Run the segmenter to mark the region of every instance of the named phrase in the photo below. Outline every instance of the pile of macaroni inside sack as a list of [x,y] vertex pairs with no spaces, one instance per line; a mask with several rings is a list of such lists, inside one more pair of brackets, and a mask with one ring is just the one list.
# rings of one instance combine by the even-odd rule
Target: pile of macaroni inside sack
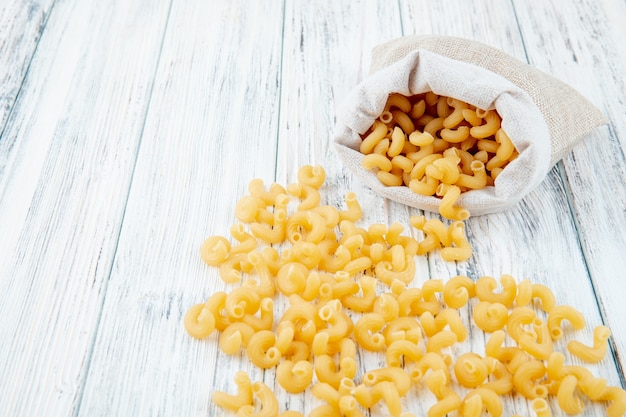
[[494,185],[496,178],[510,162],[517,158],[518,153],[509,137],[501,127],[501,119],[496,110],[484,110],[457,99],[428,92],[408,97],[395,92],[389,95],[383,112],[362,137],[359,151],[363,154],[362,167],[375,171],[380,182],[386,186],[406,186],[416,193],[425,196],[435,196],[440,198],[439,211],[443,217],[454,220],[466,220],[470,214],[466,209],[454,206],[461,193]]
[[[371,225],[367,230],[355,224],[363,213],[353,194],[346,196],[346,210],[318,205],[325,174],[321,167],[304,166],[299,170],[297,183],[283,187],[274,183],[267,189],[259,179],[249,183],[250,194],[242,198],[234,209],[238,222],[230,230],[236,244],[222,236],[210,236],[201,247],[201,257],[207,264],[218,267],[220,276],[227,283],[240,284],[229,292],[217,291],[203,303],[192,306],[185,315],[184,326],[190,335],[201,340],[219,331],[219,348],[231,356],[244,350],[252,363],[262,369],[276,368],[276,381],[287,393],[300,393],[308,390],[325,403],[313,409],[308,416],[363,416],[364,410],[384,406],[392,417],[409,417],[414,415],[403,409],[403,397],[425,388],[437,399],[428,409],[428,417],[443,416],[455,410],[463,417],[478,417],[486,410],[494,417],[503,415],[503,396],[517,393],[530,400],[537,417],[552,416],[546,398],[554,395],[561,409],[571,415],[584,411],[582,395],[593,401],[608,401],[607,416],[618,417],[626,413],[626,391],[598,377],[585,367],[565,364],[566,356],[555,348],[569,326],[577,331],[585,327],[585,318],[574,307],[557,304],[553,293],[546,286],[504,275],[499,280],[486,276],[473,280],[465,276],[428,280],[420,287],[410,287],[416,272],[414,258],[421,246],[414,238],[402,235],[402,226]],[[293,417],[304,416],[298,411],[280,411],[276,394],[263,382],[252,382],[244,371],[234,375],[238,393],[214,392],[212,402],[240,416]],[[483,355],[471,352],[452,358],[452,349],[469,338],[460,311],[472,302],[475,327],[490,334]],[[610,330],[598,325],[591,346],[574,340],[567,342],[568,353],[587,362],[598,362],[605,356]],[[386,366],[357,375],[359,349],[383,356]],[[280,318],[275,315],[274,302],[277,297],[287,297],[289,305]]]

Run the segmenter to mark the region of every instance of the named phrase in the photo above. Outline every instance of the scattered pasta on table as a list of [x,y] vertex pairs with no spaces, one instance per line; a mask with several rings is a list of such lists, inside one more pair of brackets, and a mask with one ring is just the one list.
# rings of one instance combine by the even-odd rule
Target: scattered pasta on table
[[[251,181],[248,194],[236,204],[235,215],[240,222],[231,227],[231,238],[211,236],[201,245],[201,257],[208,265],[218,268],[220,278],[234,289],[213,293],[205,302],[190,307],[183,321],[190,336],[201,340],[218,331],[219,348],[229,356],[245,352],[249,360],[260,369],[276,368],[277,385],[292,395],[308,390],[321,402],[308,416],[363,416],[366,409],[380,407],[393,417],[409,417],[414,415],[405,409],[403,398],[428,390],[434,399],[426,415],[435,417],[456,411],[463,417],[478,417],[486,411],[493,417],[503,416],[503,396],[514,394],[528,399],[534,414],[541,417],[552,415],[547,399],[553,396],[564,413],[575,414],[582,412],[587,401],[606,402],[608,417],[622,417],[626,411],[626,390],[611,386],[583,366],[566,364],[566,354],[558,350],[564,333],[582,330],[586,325],[583,315],[571,305],[558,305],[554,294],[546,286],[504,275],[499,280],[486,276],[475,279],[465,276],[428,280],[419,287],[411,286],[416,272],[415,257],[436,250],[451,249],[452,253],[443,258],[452,261],[463,257],[455,251],[466,251],[468,247],[461,221],[450,226],[418,216],[411,217],[411,226],[425,235],[421,242],[405,233],[402,224],[359,226],[362,210],[353,192],[345,196],[345,209],[320,205],[320,191],[326,175],[320,166],[301,167],[296,184],[266,186],[259,180]],[[268,386],[240,371],[234,375],[236,393],[213,392],[213,403],[240,416],[287,417],[303,416],[302,412],[282,410],[276,396]],[[408,108],[406,98],[392,96],[389,118],[406,130],[414,129],[417,123],[411,113],[434,105],[447,115],[434,122],[446,129],[460,129],[451,121],[487,119],[490,126],[475,133],[487,139],[499,122],[456,101],[434,99],[428,95]],[[563,351],[593,364],[605,358],[610,330],[598,325],[590,342],[570,341]],[[484,353],[466,352],[455,357],[453,349],[468,338],[468,330],[458,311],[473,306],[473,325],[488,335]],[[358,374],[360,349],[384,354],[385,366]],[[281,316],[276,315],[273,302],[278,299],[289,301]],[[460,142],[465,133],[447,132],[448,137]],[[367,146],[373,149],[380,143],[367,138]],[[451,175],[442,161],[442,178]],[[394,153],[402,148],[390,141]],[[477,123],[467,130],[484,125]]]

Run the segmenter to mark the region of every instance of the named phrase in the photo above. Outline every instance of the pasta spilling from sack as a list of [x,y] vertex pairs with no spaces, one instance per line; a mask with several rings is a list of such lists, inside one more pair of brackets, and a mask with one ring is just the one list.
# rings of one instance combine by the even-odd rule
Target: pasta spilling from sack
[[483,110],[457,99],[428,92],[408,97],[397,93],[390,94],[382,113],[362,138],[359,151],[365,155],[362,161],[363,168],[373,170],[382,184],[386,186],[404,186],[419,195],[440,197],[439,212],[443,217],[454,220],[465,220],[471,214],[465,209],[454,206],[461,193],[494,185],[494,181],[506,166],[519,155],[512,142],[501,126],[501,119],[496,110]]
[[[225,354],[236,355],[244,351],[251,362],[261,369],[275,368],[276,381],[287,393],[298,394],[308,390],[323,403],[307,414],[311,417],[363,417],[365,409],[381,407],[393,417],[413,417],[404,408],[402,398],[421,390],[429,390],[436,400],[428,408],[427,417],[438,417],[456,411],[463,417],[478,417],[486,410],[494,417],[503,415],[503,396],[518,394],[529,400],[537,417],[552,415],[546,399],[552,395],[566,414],[581,414],[587,400],[608,402],[607,416],[622,417],[626,411],[626,390],[610,386],[585,367],[566,364],[566,356],[557,349],[565,331],[585,329],[585,317],[572,306],[558,304],[552,291],[545,286],[503,275],[499,281],[489,275],[473,280],[466,276],[428,280],[419,287],[411,287],[416,273],[415,256],[433,248],[433,239],[448,244],[452,239],[441,222],[431,224],[422,217],[411,218],[412,226],[429,233],[422,243],[402,234],[404,226],[375,224],[364,229],[356,224],[363,213],[353,193],[345,197],[346,210],[318,205],[325,174],[323,168],[307,166],[299,170],[298,183],[283,187],[275,183],[267,189],[258,179],[249,184],[250,195],[241,198],[234,211],[239,222],[231,228],[232,238],[210,236],[201,247],[201,258],[209,265],[217,267],[225,283],[242,283],[228,292],[220,291],[188,310],[183,323],[190,335],[201,340],[219,331],[218,345]],[[215,392],[212,399],[216,405],[235,412],[237,416],[302,417],[301,411],[282,411],[275,393],[263,381],[252,382],[244,371],[234,375],[237,393]],[[570,355],[594,364],[605,357],[611,330],[603,326],[596,326],[591,344],[573,340],[566,345]],[[484,353],[466,352],[455,358],[453,354],[469,335],[460,310],[471,306],[474,326],[488,334]],[[384,355],[384,366],[359,373],[360,349]],[[279,317],[273,302],[281,296],[288,304]]]
[[[398,38],[373,48],[369,75],[345,95],[337,109],[333,143],[343,163],[370,188],[382,196],[409,206],[436,213],[440,208],[441,197],[449,193],[448,201],[459,195],[459,204],[474,216],[499,212],[513,207],[544,180],[553,166],[597,127],[608,122],[603,113],[570,86],[496,48],[469,39],[431,35],[417,35]],[[437,162],[424,156],[429,153],[442,155]],[[459,158],[462,172],[457,174],[453,168]],[[474,156],[473,170],[466,151]],[[458,149],[443,154],[448,146]],[[498,130],[499,117],[505,130]],[[413,162],[423,157],[423,163]],[[468,215],[462,211],[453,214]]]

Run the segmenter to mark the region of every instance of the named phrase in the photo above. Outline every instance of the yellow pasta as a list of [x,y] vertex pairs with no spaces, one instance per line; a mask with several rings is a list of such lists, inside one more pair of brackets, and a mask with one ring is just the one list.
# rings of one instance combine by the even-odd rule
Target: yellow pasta
[[554,295],[552,291],[546,286],[542,284],[535,283],[531,285],[532,291],[532,298],[539,298],[541,302],[541,307],[547,314],[554,308],[556,304],[556,300]]
[[[285,234],[287,239],[294,245],[294,250],[297,250],[296,243],[308,242],[316,244],[325,239],[327,231],[326,221],[322,217],[321,215],[311,210],[307,211],[299,211],[292,214],[287,218]],[[298,257],[295,253],[294,257]]]
[[340,397],[339,402],[339,408],[343,416],[348,417],[364,417],[363,413],[359,409],[357,400],[353,397],[349,395],[345,395]]
[[286,210],[282,209],[279,209],[274,212],[274,221],[272,226],[256,222],[249,225],[251,231],[254,236],[268,243],[279,243],[285,240],[285,234],[287,217]]
[[[321,332],[328,334],[330,342],[337,342],[348,336],[352,332],[354,325],[350,317],[342,311],[340,301],[335,299],[320,309],[320,316],[325,323],[329,324],[327,328],[322,330]],[[339,309],[327,308],[331,304],[335,304],[339,306]]]
[[414,165],[413,161],[407,157],[402,155],[395,155],[391,160],[392,166],[392,170],[395,168],[402,170],[405,173],[409,173],[413,170]]
[[399,172],[392,167],[391,172],[379,171],[376,174],[381,183],[388,187],[395,186],[401,186],[404,182],[401,170]]
[[447,327],[457,336],[457,341],[461,342],[465,341],[468,335],[467,329],[463,323],[461,318],[457,310],[452,308],[445,308],[438,312],[434,318],[434,322],[438,333]]
[[385,337],[378,331],[382,330],[386,323],[383,316],[378,313],[369,313],[364,315],[356,322],[354,329],[354,334],[355,338],[361,347],[370,351],[377,351],[382,350],[385,345]]
[[306,287],[307,279],[309,275],[309,269],[301,263],[297,262],[288,262],[281,267],[276,277],[276,285],[278,290],[285,295],[298,294],[302,293]]
[[514,301],[514,305],[517,307],[524,307],[528,305],[532,300],[533,296],[532,295],[532,284],[529,279],[524,279],[517,283],[517,294]]
[[205,240],[201,247],[200,253],[202,258],[208,265],[217,266],[226,260],[229,255],[231,247],[230,242],[225,238],[221,236],[212,236]]
[[480,189],[486,187],[488,179],[486,168],[484,163],[478,160],[474,160],[469,164],[472,175],[460,173],[457,180],[454,184],[460,187],[464,187],[470,189]]
[[296,362],[288,360],[279,363],[276,370],[276,378],[278,382],[287,392],[294,393],[302,392],[308,388],[311,383],[313,376],[313,365],[307,360],[303,360]]
[[340,216],[340,220],[349,220],[354,222],[359,220],[362,215],[362,210],[356,196],[355,192],[348,192],[345,196],[345,202],[347,209],[339,212]]
[[[316,397],[323,400],[328,403],[328,405],[338,412],[339,410],[339,403],[341,395],[338,391],[338,389],[333,387],[327,383],[323,382],[317,382],[312,386],[311,393]],[[320,414],[321,416],[325,414]]]
[[608,387],[600,399],[611,402],[611,404],[607,407],[606,411],[608,417],[619,417],[623,416],[626,412],[626,390],[622,389],[618,387]]
[[454,108],[454,110],[444,118],[443,127],[449,129],[453,128],[460,124],[464,119],[463,110],[467,109],[468,105],[464,102],[460,100],[451,98],[446,98],[446,102],[449,106]]
[[387,133],[387,127],[385,123],[379,121],[375,121],[370,133],[365,137],[360,146],[360,152],[364,154],[370,154],[373,150],[376,145],[384,138]]
[[325,170],[321,166],[303,165],[298,171],[297,177],[299,182],[306,185],[319,189],[325,181],[326,175]]
[[517,285],[514,278],[506,274],[501,276],[500,281],[502,288],[501,292],[495,293],[498,285],[494,278],[487,276],[479,278],[476,282],[476,294],[479,300],[502,304],[507,307],[511,307],[517,294]]
[[257,312],[260,306],[260,296],[250,288],[241,287],[233,290],[227,295],[225,302],[225,308],[227,313],[232,317],[236,319],[241,319],[246,314],[253,314]]
[[[496,110],[482,110],[457,99],[428,92],[409,97],[396,93],[390,95],[391,102],[402,102],[402,108],[388,105],[363,138],[360,149],[364,155],[363,168],[375,170],[380,182],[386,186],[406,186],[416,194],[440,197],[440,214],[451,219],[462,220],[468,217],[469,213],[461,207],[451,208],[461,193],[494,185],[495,179],[518,154],[513,143],[501,126],[501,119]],[[445,261],[467,260],[471,255],[471,245],[464,243],[441,252]],[[422,245],[422,250],[433,250],[437,247],[430,239]],[[440,185],[459,187],[458,193],[454,190],[448,195],[448,188]]]
[[459,395],[448,386],[449,381],[443,370],[437,370],[430,375],[425,382],[428,388],[437,398],[438,402],[429,408],[427,412],[427,417],[442,417],[449,413],[461,409],[462,401]]
[[471,279],[465,276],[455,276],[447,281],[444,286],[443,297],[446,304],[452,308],[461,308],[466,305],[469,299],[475,296],[475,284]]
[[212,401],[219,406],[231,410],[236,411],[245,406],[253,404],[253,391],[252,384],[247,373],[240,371],[235,374],[234,381],[238,388],[238,393],[234,395],[219,391],[214,392],[212,396]]
[[513,383],[517,392],[518,392],[528,399],[545,398],[548,393],[546,387],[538,383],[537,380],[541,379],[546,373],[545,365],[540,361],[532,359],[534,360],[528,360],[521,364],[513,374]]
[[227,354],[233,355],[239,352],[241,348],[246,346],[251,338],[255,333],[255,329],[247,323],[241,322],[236,322],[228,325],[219,336],[219,343],[220,349]]
[[575,395],[575,392],[578,382],[577,378],[572,375],[568,375],[561,380],[559,386],[557,396],[559,407],[568,414],[580,414],[584,409],[584,403],[579,397]]
[[551,309],[548,315],[547,324],[550,331],[550,334],[553,340],[559,340],[562,336],[561,322],[564,320],[568,320],[574,329],[579,330],[585,327],[585,320],[583,315],[577,310],[574,307],[566,305],[560,305]]
[[383,333],[385,338],[386,345],[389,347],[393,342],[400,340],[405,340],[415,344],[419,343],[423,339],[420,324],[417,320],[411,317],[404,317],[398,317],[388,322]]
[[260,408],[257,412],[253,406],[254,405],[245,405],[238,409],[236,415],[238,417],[273,417],[278,415],[279,407],[276,397],[269,387],[262,382],[255,382],[252,386],[252,390],[254,395],[258,400],[260,404]]
[[248,260],[247,254],[242,253],[233,256],[229,256],[226,260],[219,265],[219,273],[220,277],[224,282],[228,283],[232,283],[239,282],[242,277],[242,272],[251,270]]
[[463,401],[462,412],[463,417],[477,417],[481,415],[484,407],[486,408],[490,416],[495,417],[500,417],[503,413],[503,403],[501,397],[495,391],[485,388],[476,388],[469,392]]
[[339,245],[337,246],[331,242],[330,243],[331,245],[336,246],[333,253],[327,252],[324,247],[320,244],[320,252],[321,256],[320,263],[320,269],[330,272],[336,272],[343,269],[348,263],[351,259],[351,255],[350,250],[343,245]]
[[343,417],[338,407],[333,407],[329,405],[322,405],[312,410],[308,417]]
[[281,356],[280,350],[274,346],[276,342],[276,337],[274,333],[268,330],[261,330],[253,335],[248,343],[246,350],[248,356],[252,363],[253,363],[260,368],[265,369],[276,366]]
[[455,221],[448,227],[448,234],[451,241],[452,245],[441,249],[441,258],[445,261],[449,262],[466,260],[470,258],[473,251],[465,234],[465,224],[459,221]]
[[415,262],[412,256],[406,256],[405,261],[405,268],[402,270],[395,270],[392,262],[388,261],[382,261],[377,264],[374,269],[376,275],[379,280],[388,285],[391,285],[392,280],[399,280],[405,283],[410,283],[414,278],[416,270]]
[[377,297],[375,301],[373,307],[373,312],[379,314],[383,317],[384,321],[388,323],[398,318],[399,314],[399,306],[398,302],[394,296],[387,293],[383,293]]
[[420,100],[413,104],[413,105],[409,113],[410,117],[416,120],[420,118],[425,113],[426,109],[426,103],[424,99],[420,99]]
[[466,220],[469,216],[469,212],[462,208],[454,206],[459,197],[461,192],[459,187],[455,185],[450,185],[442,183],[437,187],[436,194],[442,197],[439,207],[439,212],[443,217],[454,220]]
[[474,307],[473,314],[473,318],[475,323],[481,330],[490,333],[503,329],[508,322],[509,314],[507,307],[500,303],[493,303],[486,301],[481,301]]
[[467,388],[475,388],[482,384],[486,379],[489,373],[488,367],[484,360],[477,354],[470,352],[458,357],[454,365],[454,371],[458,382],[463,386]]
[[363,168],[367,169],[371,169],[376,168],[381,171],[386,172],[390,172],[393,166],[390,159],[383,155],[374,153],[364,156],[362,163]]
[[594,327],[593,338],[593,345],[589,346],[585,345],[578,341],[570,341],[567,346],[568,351],[573,355],[587,362],[594,363],[600,362],[605,357],[608,347],[608,340],[611,334],[610,330],[605,326],[601,326]]
[[487,356],[484,360],[488,368],[492,380],[481,385],[480,387],[492,390],[500,395],[504,395],[512,392],[514,387],[512,374],[505,365],[496,358]]
[[418,360],[415,363],[409,370],[409,374],[414,384],[418,384],[422,382],[427,375],[429,370],[433,372],[442,371],[444,374],[446,381],[450,381],[449,365],[441,354],[432,352],[427,352]]
[[373,308],[373,305],[376,299],[376,279],[369,276],[362,276],[359,280],[361,296],[355,294],[347,295],[341,298],[341,301],[343,305],[351,310],[358,312],[371,312]]
[[441,96],[439,96],[437,101],[436,108],[436,112],[438,116],[444,119],[448,117],[451,113],[449,102],[449,97]]
[[381,381],[370,387],[364,385],[360,385],[353,390],[354,394],[354,397],[363,407],[370,408],[382,400],[384,401],[387,406],[390,415],[394,417],[399,417],[402,412],[399,393],[396,384],[390,381]]
[[528,307],[517,307],[511,311],[506,326],[508,333],[515,341],[519,341],[521,335],[530,332],[528,328],[536,319],[536,315],[535,311]]
[[[190,307],[183,322],[190,336],[201,339],[218,330],[217,344],[224,353],[234,355],[244,349],[251,363],[263,369],[275,368],[277,383],[289,393],[302,393],[314,383],[312,393],[328,403],[312,410],[310,416],[359,416],[381,402],[392,417],[411,417],[411,413],[403,412],[401,398],[423,383],[438,399],[429,409],[428,416],[442,416],[457,409],[462,416],[502,415],[501,395],[519,394],[533,400],[536,415],[551,415],[543,399],[554,395],[565,413],[577,413],[584,409],[579,394],[593,401],[607,401],[609,417],[622,416],[626,410],[626,392],[580,366],[565,365],[565,357],[552,342],[560,337],[566,320],[575,331],[585,326],[584,316],[571,306],[557,304],[553,293],[546,286],[502,275],[499,281],[487,276],[475,280],[462,275],[447,280],[429,279],[416,288],[410,286],[416,276],[416,254],[423,254],[427,244],[441,251],[469,248],[462,222],[453,222],[448,226],[439,220],[413,216],[409,224],[424,233],[424,241],[403,235],[404,224],[360,226],[356,223],[363,213],[354,193],[345,195],[345,210],[319,205],[318,195],[326,174],[320,167],[306,166],[298,173],[298,182],[285,188],[273,183],[267,191],[261,180],[249,184],[250,195],[238,201],[235,216],[240,220],[229,229],[235,243],[217,235],[204,241],[200,254],[208,265],[219,267],[222,279],[239,287],[211,295],[205,303]],[[379,155],[392,162],[392,175],[418,175],[435,177],[439,188],[460,186],[448,183],[457,173],[459,178],[481,176],[472,167],[490,171],[468,149],[475,145],[485,150],[487,161],[493,161],[493,150],[501,149],[499,157],[513,159],[517,153],[501,132],[483,139],[469,138],[452,148],[439,137],[441,130],[489,126],[488,114],[438,96],[427,108],[425,97],[413,102],[409,110],[394,105],[389,109],[398,141],[405,140],[399,155]],[[235,412],[239,416],[303,416],[297,411],[281,412],[273,392],[262,383],[254,383],[243,373],[236,376],[239,394],[214,393],[214,402]],[[457,310],[469,304],[477,327],[492,334],[485,345],[485,357],[470,352],[454,357],[469,333]],[[568,347],[572,354],[596,361],[606,355],[608,328],[597,326],[592,347],[573,341]],[[365,369],[357,386],[358,349],[384,352],[385,363],[378,369]],[[428,133],[413,131],[407,139],[393,113],[410,115],[422,111],[417,128],[430,124]],[[439,154],[422,167],[402,152],[417,153],[431,146]],[[289,305],[275,312],[274,297],[288,297]],[[463,400],[452,388],[452,383],[470,390]],[[469,111],[485,119],[474,125]],[[392,154],[401,147],[392,141]],[[436,116],[426,114],[438,106]],[[310,205],[300,206],[313,195]],[[455,381],[451,380],[450,370],[454,370]]]
[[241,253],[249,253],[256,248],[258,243],[255,237],[250,234],[246,232],[244,225],[240,223],[237,223],[230,227],[230,234],[240,243],[236,245],[231,247],[229,254],[231,256]]
[[[390,147],[387,151],[387,157],[392,158],[398,156],[403,150],[405,145],[406,139],[405,130],[397,126],[392,131]],[[406,114],[398,112],[396,115],[401,114],[405,115],[401,118],[405,119]]]
[[319,192],[317,188],[301,183],[292,183],[287,187],[287,191],[293,196],[298,198],[302,201],[298,206],[298,210],[309,210],[319,205],[321,197]]
[[399,367],[402,365],[402,358],[406,362],[408,361],[415,362],[422,358],[424,354],[420,349],[416,343],[405,339],[397,339],[389,344],[385,352],[386,358],[386,362],[388,366]]
[[537,319],[532,324],[534,332],[530,333],[523,333],[519,335],[518,345],[526,352],[538,359],[544,360],[548,358],[553,351],[553,344],[550,332],[547,323]]
[[470,133],[473,137],[481,139],[486,138],[495,134],[500,127],[500,119],[497,113],[493,110],[487,110],[482,117],[484,124],[478,126],[474,126],[470,129]]
[[388,111],[393,107],[395,107],[405,113],[409,113],[411,111],[412,107],[411,103],[408,98],[401,94],[397,93],[391,93],[388,98],[385,106],[385,110]]
[[196,304],[189,309],[185,315],[184,321],[184,325],[188,333],[193,337],[198,339],[202,339],[210,335],[215,328],[215,318],[212,312],[203,304]]
[[460,172],[459,169],[460,158],[455,148],[450,148],[443,152],[443,157],[436,160],[425,168],[425,174],[442,182],[442,183],[451,185],[456,183],[459,177]]
[[440,353],[442,349],[449,347],[458,342],[458,337],[454,332],[447,330],[443,330],[437,333],[436,333],[429,338],[427,342],[426,348],[427,352]]
[[284,412],[279,414],[278,417],[303,417],[305,416],[301,413],[296,411],[286,411]]
[[260,179],[252,179],[248,185],[248,189],[251,195],[261,200],[265,206],[270,206],[275,204],[277,196],[281,194],[285,194],[286,192],[285,188],[280,185],[276,183],[270,184],[269,191],[265,189],[264,182]]
[[398,124],[402,131],[408,134],[412,133],[415,129],[414,123],[412,119],[406,113],[399,110],[391,110],[392,119],[391,124]]
[[365,385],[372,387],[383,381],[388,381],[393,382],[397,389],[397,393],[401,396],[407,395],[411,387],[411,379],[408,373],[403,369],[399,367],[385,367],[366,372],[362,377],[362,380]]
[[552,413],[550,409],[546,400],[542,398],[535,398],[531,403],[531,407],[533,411],[534,411],[537,417],[552,417]]

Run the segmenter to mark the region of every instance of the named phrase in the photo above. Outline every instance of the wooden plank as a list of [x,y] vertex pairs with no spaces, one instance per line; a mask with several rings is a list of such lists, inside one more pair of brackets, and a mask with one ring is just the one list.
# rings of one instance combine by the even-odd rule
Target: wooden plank
[[[626,267],[626,218],[624,214],[626,202],[626,122],[623,117],[625,85],[623,74],[626,70],[626,45],[620,40],[619,33],[626,30],[623,23],[626,19],[626,3],[619,1],[598,2],[581,0],[575,2],[557,1],[530,6],[523,2],[514,2],[529,59],[531,63],[573,86],[604,112],[609,120],[608,128],[597,129],[567,156],[560,165],[560,174],[566,182],[566,189],[585,261],[594,289],[588,289],[590,296],[595,294],[605,323],[613,330],[612,348],[619,365],[622,385],[626,386],[624,371],[626,367],[626,326],[623,319],[626,315],[626,306],[621,295],[626,289],[623,278]],[[549,38],[541,33],[550,33]]]
[[[4,1],[0,8],[0,72],[0,136],[1,136],[23,82],[26,73],[55,1],[53,0],[37,1],[33,0],[21,1]],[[4,160],[1,156],[4,152],[0,152],[0,175]]]
[[434,2],[420,0],[412,2],[401,2],[402,27],[404,35],[421,34],[432,34],[462,37],[475,40],[496,47],[521,60],[525,60],[525,53],[518,29],[514,11],[508,2],[494,2],[482,0],[466,4],[457,0],[445,0]]
[[[427,278],[447,278],[460,273],[475,277],[510,273],[520,280],[527,277],[537,282],[551,284],[563,276],[578,274],[586,288],[590,289],[582,256],[577,243],[577,237],[560,179],[553,171],[548,181],[522,205],[508,213],[471,219],[468,225],[471,240],[475,244],[476,254],[472,260],[456,265],[444,262],[435,254],[418,274],[415,284],[423,283]],[[327,68],[334,60],[326,58],[327,49],[314,46],[307,48],[306,41],[299,51],[293,46],[292,61],[285,61],[285,68],[315,59],[314,71],[307,71],[308,63],[297,67],[299,71],[284,72],[295,77],[294,87],[288,90],[283,88],[283,102],[292,103],[284,106],[286,117],[281,117],[281,124],[289,135],[281,135],[289,143],[278,167],[279,177],[293,181],[297,168],[304,163],[325,163],[329,165],[329,181],[324,191],[332,204],[341,205],[341,196],[349,189],[356,190],[367,214],[362,224],[401,222],[408,225],[408,216],[420,212],[388,201],[384,201],[363,187],[353,176],[345,174],[332,155],[324,131],[320,126],[329,126],[311,106],[307,110],[306,103],[324,103],[324,73],[319,73],[319,68]],[[511,6],[501,2],[495,5],[481,2],[469,4],[465,2],[427,3],[401,3],[404,33],[440,33],[473,38],[501,48],[521,59],[526,59],[519,31],[510,29],[517,26]],[[555,264],[548,249],[552,250],[557,242],[551,237],[560,235],[564,229],[565,240],[573,244],[561,250],[563,259],[576,259],[571,265]],[[481,332],[473,325],[472,339],[454,351],[458,354],[470,350],[484,352],[485,339]],[[427,393],[425,397],[405,399],[406,407],[418,415],[425,415],[427,408],[434,401]],[[304,35],[314,31],[305,29],[323,27],[315,16],[325,15],[313,8],[300,15],[309,17],[301,26]],[[588,293],[568,292],[568,300],[576,305],[587,305],[589,309],[595,307]],[[528,405],[517,397],[506,400],[508,412],[530,413]],[[374,355],[365,354],[361,357],[365,363],[361,369],[376,367],[381,361]],[[588,409],[588,415],[603,415],[602,407]],[[546,245],[530,245],[525,242],[546,239]],[[464,322],[470,323],[471,309],[464,312]],[[616,382],[615,368],[606,373]],[[289,98],[290,90],[298,90],[298,96]],[[539,259],[537,263],[529,264],[522,259]],[[336,103],[340,101],[340,95],[335,93],[333,98]],[[284,399],[300,405],[302,400]],[[340,71],[344,77],[347,70],[342,66]],[[595,322],[600,322],[595,308]],[[502,254],[494,260],[493,253]],[[304,401],[306,411],[311,406]],[[299,20],[286,18],[287,22]],[[285,173],[281,175],[283,164]]]
[[[586,330],[559,342],[556,348],[565,352],[565,342],[570,339],[591,340],[591,329],[602,322],[587,268],[588,262],[580,246],[576,219],[572,217],[568,197],[568,184],[557,169],[553,169],[541,185],[515,207],[502,213],[470,218],[467,224],[467,232],[474,248],[474,255],[469,261],[458,263],[454,269],[435,256],[429,258],[431,277],[447,277],[457,273],[475,277],[486,275],[497,277],[507,272],[519,280],[526,278],[553,288],[559,303],[576,305],[589,320]],[[528,26],[541,14],[533,5],[527,5],[528,15],[518,16],[510,3],[476,2],[471,3],[447,1],[442,3],[418,2],[407,4],[402,13],[405,33],[429,33],[465,37],[489,44],[525,61],[528,45],[525,45],[527,32],[518,33],[517,20]],[[599,365],[590,367],[594,373],[608,379],[611,384],[618,386],[623,375],[615,358],[610,356]],[[531,413],[525,399],[511,398],[506,401],[506,410],[524,415]],[[473,326],[471,343],[462,347],[481,352],[484,348],[483,333]],[[584,415],[604,415],[604,404],[589,404]],[[552,33],[543,22],[535,25],[528,31],[537,34]],[[561,415],[555,400],[550,400],[554,415]],[[472,305],[464,317],[468,320]],[[557,49],[550,52],[556,55]]]
[[[281,92],[281,110],[276,178],[279,183],[286,184],[297,181],[297,173],[300,167],[307,164],[321,165],[326,171],[326,181],[321,190],[322,203],[345,209],[344,197],[349,190],[355,192],[363,209],[363,217],[358,224],[364,226],[375,223],[390,224],[396,219],[407,219],[407,209],[390,203],[381,198],[345,169],[334,148],[332,140],[336,113],[343,99],[369,72],[372,47],[402,35],[399,11],[396,4],[383,1],[371,2],[367,1],[333,2],[316,1],[310,2],[293,1],[287,3],[285,22],[285,40],[283,58],[283,80]],[[302,411],[307,415],[314,408],[325,403],[312,395],[309,388],[303,395],[290,395],[274,380],[274,372],[266,372],[265,381],[276,392],[280,403],[291,409]],[[359,361],[358,379],[368,369],[381,366],[381,356],[361,350],[358,355]],[[423,277],[426,268],[419,268]]]
[[0,197],[2,196],[7,176],[5,172],[9,171],[16,153],[13,148],[19,147],[19,138],[3,134],[32,59],[54,4],[53,0],[43,2],[33,1],[15,1],[5,2],[0,8],[0,47]]
[[207,340],[197,341],[188,335],[182,324],[184,314],[194,304],[204,302],[212,293],[227,287],[220,280],[216,269],[205,266],[199,256],[199,248],[206,237],[217,234],[226,235],[235,218],[232,213],[236,202],[246,192],[248,183],[255,176],[271,181],[275,169],[283,16],[283,8],[274,1],[252,2],[210,2],[196,0],[173,3],[126,214],[82,402],[77,414],[86,416],[113,415],[217,415],[209,397],[215,389],[232,390],[232,377],[237,369],[248,370],[253,378],[260,379],[262,374],[241,357],[229,358],[218,351],[215,334]]
[[0,250],[4,257],[0,265],[0,338],[3,342],[0,348],[0,415],[72,415],[79,400],[116,246],[159,51],[168,11],[168,3],[113,1],[103,8],[100,1],[58,1],[43,33],[2,140],[20,145],[3,149],[3,157],[13,161],[11,168],[2,174],[3,192],[0,202]]

